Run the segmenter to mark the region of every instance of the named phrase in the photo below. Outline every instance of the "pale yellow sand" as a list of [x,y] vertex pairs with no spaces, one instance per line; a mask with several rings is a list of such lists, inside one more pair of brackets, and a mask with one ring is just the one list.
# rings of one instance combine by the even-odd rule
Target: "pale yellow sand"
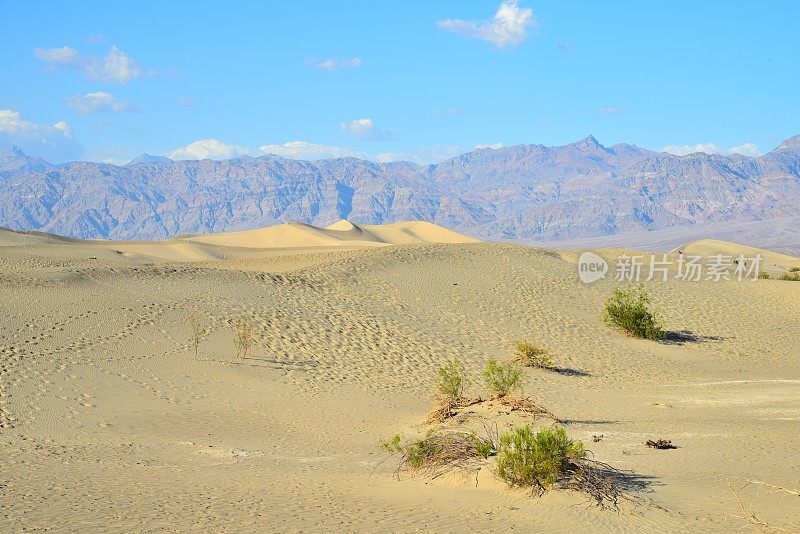
[[[489,532],[746,532],[727,486],[747,477],[796,488],[800,485],[800,336],[797,329],[800,283],[763,280],[752,283],[670,282],[648,284],[670,330],[691,332],[682,343],[662,344],[628,338],[602,324],[599,311],[615,283],[609,279],[586,287],[576,279],[576,253],[488,243],[423,243],[466,239],[419,223],[354,229],[342,223],[326,230],[296,225],[218,236],[193,236],[160,243],[76,242],[46,236],[0,232],[0,425],[0,531],[45,530],[62,531]],[[473,391],[480,394],[478,372],[488,357],[509,357],[516,339],[528,338],[551,350],[557,365],[589,374],[582,377],[528,370],[527,392],[565,420],[571,437],[585,440],[597,459],[642,475],[653,505],[610,513],[583,504],[583,496],[553,492],[539,499],[503,487],[488,475],[430,481],[406,477],[397,482],[388,463],[373,470],[384,456],[374,444],[396,432],[412,435],[428,408],[436,367],[459,358],[475,376]],[[747,491],[742,494],[765,518],[784,525],[800,523],[798,500]],[[263,339],[248,359],[236,359],[228,319],[249,316]],[[197,358],[189,348],[188,313],[197,313],[209,328]],[[680,449],[655,452],[642,444],[648,439],[671,438]],[[610,259],[620,251],[598,251]]]

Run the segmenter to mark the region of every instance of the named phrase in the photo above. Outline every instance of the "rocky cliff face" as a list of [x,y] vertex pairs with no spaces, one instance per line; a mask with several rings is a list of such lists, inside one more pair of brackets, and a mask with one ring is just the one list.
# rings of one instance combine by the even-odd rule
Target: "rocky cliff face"
[[428,221],[482,238],[532,241],[582,238],[727,221],[748,221],[800,215],[800,136],[785,141],[775,150],[758,158],[697,154],[680,157],[623,144],[605,148],[592,137],[564,146],[521,145],[500,149],[478,149],[437,165],[421,166],[405,162],[381,164],[350,158],[306,162],[269,156],[218,161],[176,161],[144,155],[125,166],[80,162],[55,166],[11,148],[0,151],[0,225],[16,229],[31,229],[84,238],[145,239],[165,238],[179,234],[240,230],[296,220],[323,227],[342,218],[369,225],[415,219]]

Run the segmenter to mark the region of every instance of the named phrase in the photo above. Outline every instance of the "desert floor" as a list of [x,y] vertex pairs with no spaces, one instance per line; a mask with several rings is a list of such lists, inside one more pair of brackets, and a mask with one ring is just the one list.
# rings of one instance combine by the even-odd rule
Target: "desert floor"
[[[0,251],[0,531],[64,531],[489,532],[750,532],[729,487],[749,478],[791,488],[800,488],[800,283],[765,280],[754,282],[648,282],[668,329],[692,333],[666,344],[629,338],[603,324],[600,310],[615,284],[611,279],[584,286],[577,278],[577,253],[489,243],[414,243],[391,245],[260,249],[249,243],[194,240],[165,245],[84,243],[5,232]],[[580,495],[554,490],[539,499],[491,480],[455,474],[434,481],[395,472],[375,443],[398,432],[408,437],[425,431],[420,423],[430,407],[436,368],[458,358],[475,377],[473,390],[480,392],[479,372],[488,357],[509,358],[518,339],[530,339],[549,350],[558,365],[582,372],[574,375],[528,369],[527,393],[565,421],[570,436],[585,441],[597,459],[636,473],[643,484],[640,504],[613,511],[594,508]],[[740,494],[759,516],[778,525],[800,527],[799,498],[767,493],[751,485]],[[237,358],[230,319],[249,317],[261,339],[248,358]],[[193,312],[209,327],[195,357],[186,318]],[[679,449],[662,451],[643,446],[648,439],[671,439]],[[597,251],[609,258],[621,251]]]

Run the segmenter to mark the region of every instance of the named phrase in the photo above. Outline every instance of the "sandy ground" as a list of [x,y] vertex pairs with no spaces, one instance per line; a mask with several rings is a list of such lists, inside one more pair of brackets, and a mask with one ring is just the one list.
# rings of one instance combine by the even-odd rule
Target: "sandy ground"
[[[765,280],[754,282],[648,282],[669,330],[685,332],[683,338],[661,343],[631,339],[601,323],[601,307],[615,284],[611,279],[586,286],[577,280],[577,253],[500,244],[451,242],[469,240],[413,223],[386,228],[351,228],[343,223],[332,229],[289,228],[295,242],[275,230],[219,236],[192,236],[162,243],[77,242],[41,235],[0,232],[0,532],[49,531],[500,532],[750,532],[727,486],[751,478],[793,488],[800,487],[800,334],[797,329],[800,283]],[[400,431],[406,437],[425,431],[420,422],[430,405],[436,367],[459,358],[475,377],[473,391],[480,393],[478,372],[489,357],[508,358],[517,339],[529,338],[549,350],[559,366],[581,372],[575,375],[529,370],[526,391],[566,422],[570,436],[586,441],[596,458],[639,475],[643,504],[616,512],[592,508],[581,495],[554,491],[538,499],[486,478],[451,476],[435,481],[395,474],[375,443]],[[741,495],[766,520],[800,529],[799,499],[759,492],[751,485]],[[237,358],[229,320],[245,316],[252,321],[261,340],[248,358]],[[194,355],[186,319],[195,312],[210,330]],[[680,448],[661,452],[643,446],[648,439],[669,438]],[[799,259],[772,257],[774,269],[800,265]],[[693,250],[720,250],[716,242],[697,245]],[[624,251],[601,250],[599,254],[611,259]]]

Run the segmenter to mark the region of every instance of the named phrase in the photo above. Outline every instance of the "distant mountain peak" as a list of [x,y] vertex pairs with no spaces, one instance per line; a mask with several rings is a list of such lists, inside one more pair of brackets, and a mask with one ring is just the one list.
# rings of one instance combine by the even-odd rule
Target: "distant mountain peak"
[[143,153],[137,157],[126,164],[127,165],[131,165],[144,163],[163,162],[169,162],[173,160],[165,156],[151,155],[147,153]]
[[596,149],[600,149],[604,148],[593,135],[590,135],[572,144],[579,148]]
[[800,134],[789,138],[783,141],[775,150],[800,149]]

